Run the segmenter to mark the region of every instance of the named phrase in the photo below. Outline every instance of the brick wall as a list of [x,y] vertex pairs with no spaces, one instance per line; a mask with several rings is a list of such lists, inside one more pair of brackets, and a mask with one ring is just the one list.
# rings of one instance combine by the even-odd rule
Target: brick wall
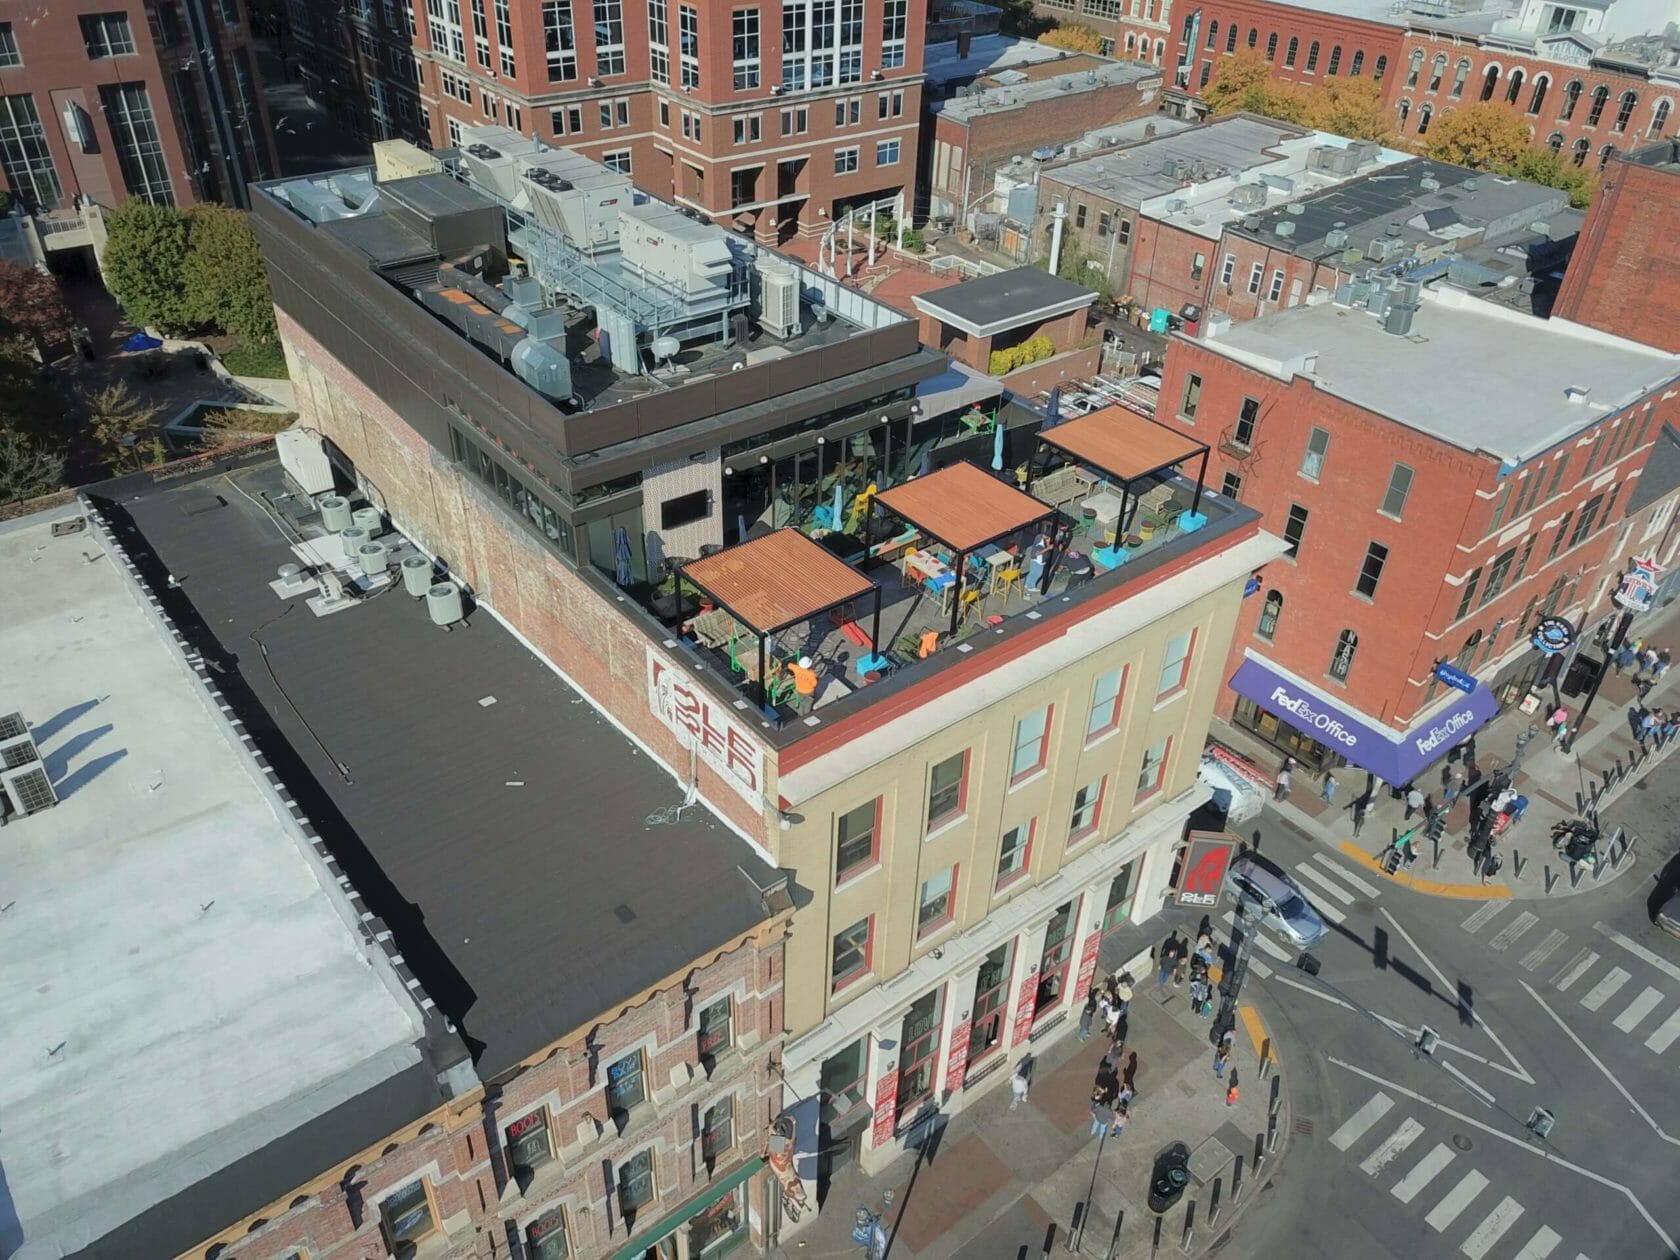
[[[1281,79],[1310,85],[1333,75],[1346,76],[1360,75],[1371,76],[1381,73],[1391,83],[1399,64],[1404,30],[1398,25],[1347,17],[1258,0],[1205,0],[1197,6],[1180,1],[1167,68],[1169,78],[1180,62],[1188,62],[1188,87],[1194,92],[1218,75],[1219,62],[1238,51],[1253,49],[1266,56]],[[1185,44],[1185,21],[1199,12],[1193,48]]]

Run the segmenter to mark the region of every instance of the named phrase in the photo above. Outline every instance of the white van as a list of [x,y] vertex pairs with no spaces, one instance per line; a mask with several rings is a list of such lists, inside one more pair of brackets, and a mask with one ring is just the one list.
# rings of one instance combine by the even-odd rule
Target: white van
[[1231,827],[1259,816],[1267,797],[1267,790],[1264,785],[1210,752],[1203,752],[1197,779],[1211,789],[1214,804],[1226,813],[1226,826]]

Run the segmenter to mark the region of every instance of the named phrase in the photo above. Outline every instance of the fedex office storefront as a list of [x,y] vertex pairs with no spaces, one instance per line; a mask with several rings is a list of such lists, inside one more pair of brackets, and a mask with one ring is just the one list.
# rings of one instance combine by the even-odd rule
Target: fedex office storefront
[[1408,730],[1397,730],[1343,704],[1269,662],[1249,654],[1228,684],[1240,696],[1235,715],[1238,723],[1257,733],[1315,769],[1347,762],[1393,784],[1405,784],[1467,738],[1498,712],[1498,703],[1487,687],[1479,685],[1471,693],[1452,691],[1453,698]]

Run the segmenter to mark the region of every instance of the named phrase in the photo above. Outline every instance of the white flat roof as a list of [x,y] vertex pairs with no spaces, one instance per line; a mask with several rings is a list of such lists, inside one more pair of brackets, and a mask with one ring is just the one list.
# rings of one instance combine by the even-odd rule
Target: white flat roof
[[[1382,320],[1363,309],[1340,307],[1331,302],[1303,305],[1232,326],[1204,343],[1209,349],[1282,379],[1310,373],[1319,389],[1466,450],[1485,451],[1515,463],[1535,456],[1680,375],[1680,357],[1562,319],[1544,320],[1480,300],[1458,289],[1425,289],[1409,336],[1386,333]],[[1565,390],[1585,390],[1584,400],[1572,402]]]
[[61,803],[0,830],[0,1002],[5,1032],[0,1038],[0,1208],[10,1207],[24,1258],[70,1255],[153,1205],[419,1061],[420,1014],[378,949],[363,950],[348,903],[253,765],[244,760],[197,682],[91,531],[52,538],[49,520],[75,517],[71,509],[0,527],[0,571],[10,592],[0,624],[0,710],[20,710],[32,728]]

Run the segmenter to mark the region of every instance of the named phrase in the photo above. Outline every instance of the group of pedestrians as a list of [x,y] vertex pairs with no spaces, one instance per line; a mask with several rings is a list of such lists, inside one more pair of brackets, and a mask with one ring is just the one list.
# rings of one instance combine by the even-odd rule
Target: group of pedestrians
[[1121,972],[1108,978],[1101,986],[1094,986],[1088,995],[1080,1019],[1078,1036],[1081,1041],[1087,1041],[1099,1015],[1106,1035],[1111,1043],[1124,1043],[1130,1004],[1133,997],[1134,978],[1128,972]]
[[1622,644],[1613,657],[1613,664],[1618,678],[1631,669],[1635,683],[1640,687],[1641,696],[1665,674],[1671,662],[1669,649],[1657,649],[1654,644],[1636,639]]

